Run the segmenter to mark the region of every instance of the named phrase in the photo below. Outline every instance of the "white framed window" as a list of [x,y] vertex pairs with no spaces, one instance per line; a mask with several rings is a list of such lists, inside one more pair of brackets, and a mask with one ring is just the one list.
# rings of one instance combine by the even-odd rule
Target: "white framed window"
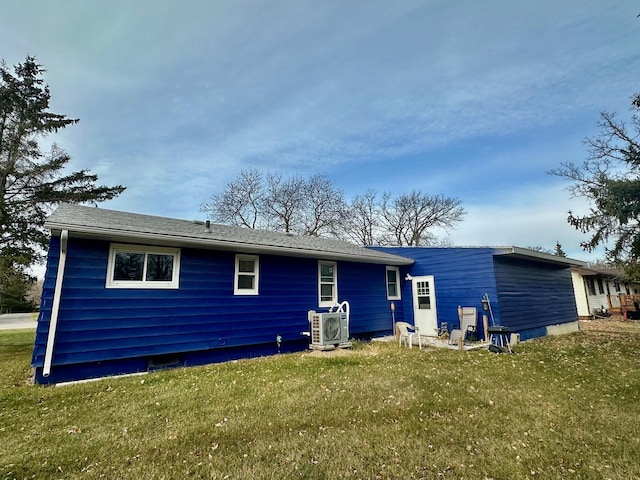
[[318,263],[318,280],[319,302],[319,307],[330,307],[337,303],[338,296],[337,291],[337,266],[336,262],[320,261]]
[[234,292],[234,295],[258,295],[259,277],[259,256],[237,254],[235,258]]
[[400,300],[401,298],[400,283],[399,279],[400,279],[399,267],[387,266],[386,269],[386,275],[387,297],[388,300]]
[[179,288],[180,249],[174,248],[120,244],[111,244],[109,254],[106,284],[106,288],[140,288],[175,289]]

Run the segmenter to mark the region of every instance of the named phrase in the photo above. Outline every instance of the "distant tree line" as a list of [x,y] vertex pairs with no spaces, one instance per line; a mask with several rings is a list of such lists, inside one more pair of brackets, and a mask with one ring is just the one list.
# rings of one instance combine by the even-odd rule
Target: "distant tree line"
[[538,252],[547,254],[554,255],[561,257],[567,257],[567,256],[558,240],[554,249],[550,249],[540,246],[526,246],[527,249]]
[[202,211],[217,223],[303,235],[335,238],[366,246],[375,245],[415,246],[420,245],[433,245],[443,241],[435,236],[433,229],[452,229],[463,219],[465,212],[459,199],[438,195],[430,195],[418,190],[394,195],[388,192],[379,195],[377,191],[371,189],[347,201],[343,192],[324,174],[313,174],[307,177],[293,175],[286,177],[280,173],[268,172],[264,174],[256,169],[245,169],[220,192],[212,195],[208,202],[202,204]]

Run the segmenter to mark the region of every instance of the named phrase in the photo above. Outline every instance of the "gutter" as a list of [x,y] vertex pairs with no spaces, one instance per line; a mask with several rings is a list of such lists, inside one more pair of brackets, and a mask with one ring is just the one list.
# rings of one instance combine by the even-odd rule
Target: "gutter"
[[43,371],[43,376],[47,378],[50,374],[58,319],[64,273],[66,261],[67,247],[69,232],[68,230],[62,230],[60,237],[60,253],[56,278],[51,316],[47,341],[45,355]]

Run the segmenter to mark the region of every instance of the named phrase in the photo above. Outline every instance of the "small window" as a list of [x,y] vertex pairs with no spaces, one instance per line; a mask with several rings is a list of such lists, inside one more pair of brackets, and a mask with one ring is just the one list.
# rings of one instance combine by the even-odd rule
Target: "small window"
[[335,262],[321,262],[318,263],[319,289],[319,307],[329,307],[337,303],[337,267]]
[[400,276],[398,267],[393,267],[387,266],[386,271],[387,299],[392,300],[397,300],[401,299],[400,287],[399,280]]
[[585,280],[587,281],[586,282],[588,293],[591,296],[596,296],[595,283],[593,278],[589,278]]
[[429,281],[419,281],[416,285],[416,290],[418,301],[418,310],[431,310],[431,298],[430,285]]
[[598,290],[601,295],[605,293],[604,287],[602,279],[597,279]]
[[112,244],[110,248],[106,288],[179,288],[179,268],[180,250],[174,248],[152,247],[118,244]]
[[258,295],[259,271],[259,257],[246,255],[236,255],[235,263],[234,292],[235,295]]

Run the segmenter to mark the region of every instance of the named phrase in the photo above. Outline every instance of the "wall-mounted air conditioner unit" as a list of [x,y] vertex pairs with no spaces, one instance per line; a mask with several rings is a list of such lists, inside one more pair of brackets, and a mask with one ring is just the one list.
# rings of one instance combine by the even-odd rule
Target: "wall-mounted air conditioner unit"
[[309,316],[311,335],[311,347],[317,347],[338,346],[348,343],[349,333],[348,312],[340,312],[318,313],[314,311],[309,311]]

